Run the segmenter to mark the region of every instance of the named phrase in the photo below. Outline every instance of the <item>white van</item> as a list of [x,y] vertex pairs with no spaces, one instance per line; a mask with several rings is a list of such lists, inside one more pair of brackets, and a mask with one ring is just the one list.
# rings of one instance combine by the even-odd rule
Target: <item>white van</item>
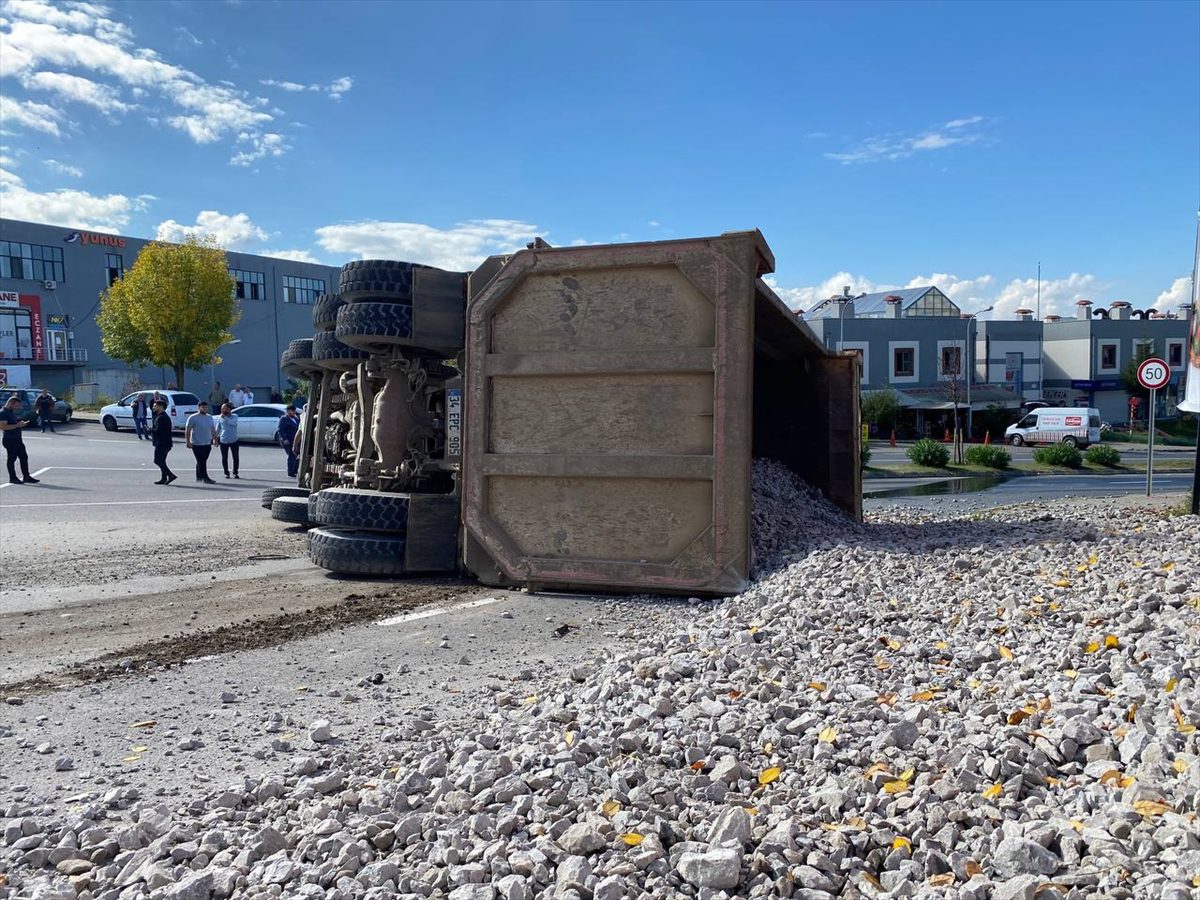
[[1006,429],[1005,436],[1008,443],[1015,445],[1045,443],[1063,443],[1071,446],[1083,448],[1100,441],[1101,423],[1099,411],[1094,408],[1066,408],[1042,407],[1031,411],[1015,424]]
[[168,403],[166,410],[172,421],[174,430],[183,429],[188,416],[198,411],[199,398],[194,393],[169,390],[142,390],[128,395],[116,403],[107,405],[100,410],[100,421],[107,431],[115,432],[122,428],[133,429],[132,402],[140,394],[147,402],[147,426],[153,419],[153,411],[148,407],[155,394],[161,395]]

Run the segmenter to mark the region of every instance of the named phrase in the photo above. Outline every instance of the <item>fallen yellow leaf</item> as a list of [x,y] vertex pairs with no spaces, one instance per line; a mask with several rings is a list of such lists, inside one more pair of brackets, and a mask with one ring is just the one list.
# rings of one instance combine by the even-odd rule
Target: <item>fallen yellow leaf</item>
[[1100,648],[1100,643],[1096,641],[1092,641],[1087,644],[1085,648],[1085,652],[1089,654],[1096,653]]
[[1052,612],[1058,611],[1061,607],[1061,603],[1057,601],[1051,601],[1047,606],[1048,610]]
[[1073,680],[1077,678],[1079,673],[1073,669],[1068,669],[1063,672],[1065,676]]
[[690,768],[695,771],[702,771],[706,764],[705,760],[697,760],[690,765]]
[[1085,824],[1083,821],[1076,819],[1070,819],[1069,823],[1077,832],[1081,832],[1085,829]]
[[893,651],[897,651],[901,649],[903,645],[902,642],[894,638],[888,637],[886,638],[880,638],[886,646]]
[[869,780],[877,774],[891,774],[891,769],[888,764],[881,762],[876,762],[867,769],[864,774],[864,778]]
[[837,729],[830,725],[819,733],[819,741],[832,744],[835,742],[837,735]]
[[910,789],[908,782],[903,780],[887,781],[883,786],[884,791],[889,794],[896,794],[905,792]]
[[730,699],[735,700],[739,699],[744,696],[744,692],[735,689],[729,691],[728,695]]
[[602,806],[602,812],[607,817],[611,817],[621,810],[621,805],[618,801],[612,800],[607,800]]
[[1187,762],[1180,758],[1176,758],[1172,764],[1174,771],[1181,774],[1187,770],[1188,766]]
[[1128,787],[1134,783],[1134,779],[1132,777],[1125,775],[1118,770],[1114,769],[1110,769],[1103,774],[1099,779],[1101,784],[1112,783],[1117,785],[1122,788]]
[[946,641],[940,640],[935,643],[935,648],[943,650],[948,649],[948,645]]
[[1126,721],[1130,723],[1134,723],[1139,704],[1133,703],[1127,711],[1125,717]]
[[1113,634],[1106,634],[1104,641],[1104,645],[1106,649],[1113,649],[1119,647],[1119,638]]
[[761,772],[758,777],[758,781],[760,785],[766,785],[775,781],[780,777],[782,769],[779,767],[769,767]]
[[906,782],[911,782],[915,776],[915,770],[911,768],[901,772],[900,779]]
[[940,887],[947,886],[952,886],[955,882],[955,877],[953,873],[943,873],[930,876],[927,882],[930,886]]
[[882,889],[882,885],[878,877],[866,871],[861,871],[861,878],[869,882],[874,887],[878,889]]
[[155,720],[146,720],[142,721],[136,722],[129,727],[138,728],[147,728],[152,727],[157,724]]
[[924,690],[926,691],[920,691],[912,694],[910,698],[911,700],[921,702],[927,702],[935,699],[936,695],[935,691]]
[[1052,582],[1054,586],[1059,587],[1067,587],[1071,586],[1071,582],[1069,580],[1060,578]]
[[1003,792],[1003,785],[1000,783],[996,783],[982,791],[982,796],[987,799],[994,799],[1001,796]]
[[983,874],[983,870],[980,864],[976,861],[972,859],[968,859],[964,864],[964,870],[968,880],[976,875]]
[[773,753],[775,746],[772,741],[768,741],[764,746],[764,752],[768,754]]
[[643,835],[635,833],[626,833],[621,835],[621,840],[627,845],[632,847],[640,845],[645,839]]
[[743,808],[747,814],[752,816],[757,815],[759,811],[756,807],[751,806]]
[[572,731],[568,731],[564,733],[564,741],[568,747],[572,747],[576,741],[576,733]]
[[1010,661],[1014,659],[1014,655],[1011,649],[1003,645],[999,645],[998,651],[1001,657]]
[[1007,722],[1010,725],[1018,725],[1033,714],[1034,710],[1028,707],[1015,710],[1008,715]]
[[892,849],[896,850],[901,849],[907,849],[911,852],[912,846],[911,841],[907,838],[903,836],[896,836],[892,842]]
[[867,822],[860,817],[856,816],[847,817],[846,824],[859,830],[866,830],[868,826]]
[[750,626],[748,630],[751,635],[756,634],[759,630],[759,626]]
[[1167,681],[1164,686],[1164,691],[1168,693],[1174,690],[1178,683],[1178,679],[1174,677],[1170,677]]
[[140,761],[141,757],[138,755],[131,755],[120,760],[125,763],[130,763]]
[[1132,804],[1134,811],[1145,817],[1152,817],[1174,811],[1173,807],[1159,801],[1147,800],[1136,801]]
[[1168,571],[1172,570],[1176,564],[1172,561],[1168,561],[1162,565],[1162,569]]
[[822,682],[816,681],[808,683],[808,687],[818,692],[824,692],[826,689],[826,684]]
[[1096,555],[1092,555],[1087,559],[1088,564],[1093,566],[1099,563],[1099,557]]
[[530,705],[536,703],[537,699],[538,699],[536,694],[532,694],[524,698],[523,702]]
[[1196,731],[1196,726],[1187,722],[1183,717],[1182,710],[1178,702],[1172,703],[1172,711],[1177,723],[1178,731],[1183,734],[1190,734]]
[[131,752],[138,754],[146,752],[149,748],[145,746],[135,746],[131,748]]

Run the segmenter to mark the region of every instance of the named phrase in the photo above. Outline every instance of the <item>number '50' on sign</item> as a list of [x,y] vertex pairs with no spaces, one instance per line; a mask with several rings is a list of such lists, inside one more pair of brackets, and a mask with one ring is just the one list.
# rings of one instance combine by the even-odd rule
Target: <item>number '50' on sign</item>
[[1143,361],[1139,366],[1137,372],[1138,381],[1145,389],[1156,389],[1161,388],[1168,384],[1171,376],[1171,369],[1164,360],[1157,358],[1150,358]]

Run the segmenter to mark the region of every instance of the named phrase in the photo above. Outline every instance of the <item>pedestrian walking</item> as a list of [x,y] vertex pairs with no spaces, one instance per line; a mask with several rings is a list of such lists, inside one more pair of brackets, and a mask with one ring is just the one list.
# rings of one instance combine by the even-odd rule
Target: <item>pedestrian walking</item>
[[222,466],[226,479],[230,478],[230,470],[229,459],[232,455],[233,465],[233,478],[239,479],[240,449],[238,434],[238,417],[232,414],[232,407],[227,401],[221,407],[216,423]]
[[[29,421],[22,418],[18,411],[22,400],[14,393],[9,397],[0,413],[0,431],[2,435],[1,441],[5,450],[6,462],[10,484],[35,484],[40,481],[30,474],[28,458],[21,430],[29,425]],[[24,478],[17,478],[16,465],[19,462]]]
[[299,422],[295,405],[288,404],[284,416],[280,418],[276,432],[278,441],[285,451],[287,458],[287,473],[289,477],[296,477],[298,470],[298,456],[294,444],[299,428]]
[[135,397],[132,403],[132,413],[135,429],[135,433],[139,440],[150,440],[150,434],[147,426],[148,404],[145,395],[138,393]]
[[246,396],[240,384],[237,384],[233,390],[229,394],[228,400],[234,410],[246,404]]
[[207,401],[199,401],[197,412],[189,416],[185,424],[185,446],[192,450],[196,463],[196,481],[215,485],[215,481],[210,478],[207,471],[207,462],[213,446],[217,443],[216,423],[208,411]]
[[45,433],[48,427],[53,434],[55,431],[51,417],[55,406],[54,398],[50,396],[46,390],[42,389],[34,404],[37,414],[41,432]]
[[165,485],[173,482],[178,478],[167,466],[167,457],[173,446],[173,424],[170,417],[166,412],[166,401],[159,396],[151,403],[154,415],[152,430],[152,441],[154,448],[154,463],[160,468],[161,478],[155,484]]

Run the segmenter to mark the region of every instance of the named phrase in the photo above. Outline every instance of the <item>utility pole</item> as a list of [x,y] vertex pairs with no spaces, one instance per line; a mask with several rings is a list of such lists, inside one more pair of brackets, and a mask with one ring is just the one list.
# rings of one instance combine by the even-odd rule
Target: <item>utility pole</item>
[[1041,264],[1039,260],[1037,264],[1037,317],[1039,321],[1041,320],[1040,301],[1040,288]]

